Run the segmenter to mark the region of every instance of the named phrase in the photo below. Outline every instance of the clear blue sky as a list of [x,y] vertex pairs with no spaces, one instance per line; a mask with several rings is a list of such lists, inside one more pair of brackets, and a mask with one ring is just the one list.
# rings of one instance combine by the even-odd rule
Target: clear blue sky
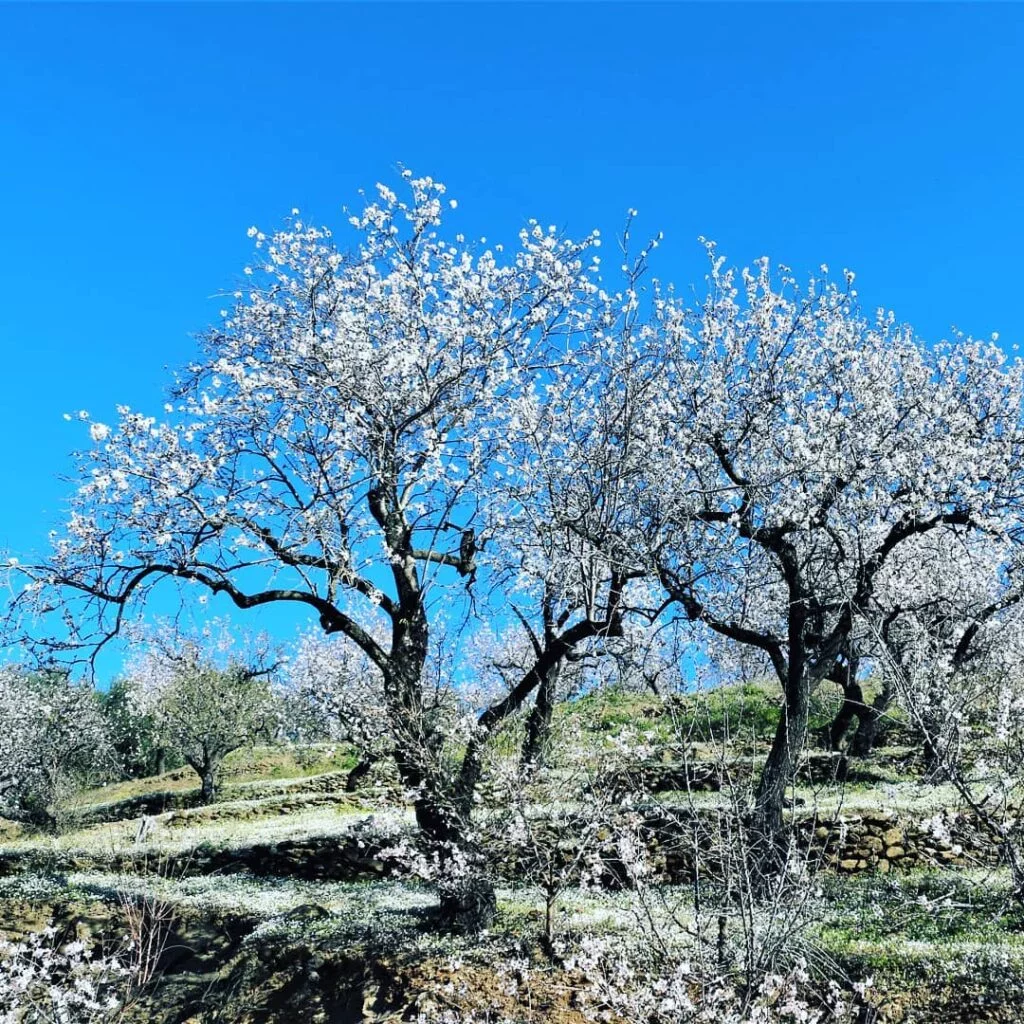
[[1024,343],[1024,308],[1019,281],[1024,212],[1024,7],[1015,5],[583,5],[464,5],[11,5],[0,7],[0,177],[2,181],[0,442],[3,459],[0,547],[27,557],[60,520],[69,452],[83,436],[61,413],[83,408],[108,421],[117,402],[158,412],[169,367],[189,359],[193,333],[214,319],[222,302],[211,296],[236,282],[249,253],[248,225],[273,226],[294,205],[309,218],[341,225],[340,207],[378,179],[393,180],[398,162],[446,181],[460,203],[458,227],[470,235],[509,236],[531,215],[576,232],[616,230],[628,206],[639,207],[642,228],[666,233],[657,273],[684,285],[704,273],[697,235],[707,234],[737,263],[766,254],[804,273],[823,263],[855,269],[865,306],[886,305],[932,340],[957,327]]

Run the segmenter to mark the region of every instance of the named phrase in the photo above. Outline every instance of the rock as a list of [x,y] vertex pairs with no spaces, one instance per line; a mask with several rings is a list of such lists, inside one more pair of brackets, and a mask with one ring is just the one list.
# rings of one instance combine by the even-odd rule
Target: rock
[[887,830],[882,836],[882,841],[886,847],[892,847],[901,845],[904,840],[904,832],[899,828],[894,827]]
[[902,858],[905,856],[905,850],[902,846],[895,845],[887,848],[884,855],[890,860]]
[[857,870],[859,862],[855,859],[846,859],[839,862],[840,869],[847,871],[853,871]]
[[883,858],[878,861],[877,868],[878,872],[882,874],[886,874],[890,872],[891,866],[890,861],[884,858]]

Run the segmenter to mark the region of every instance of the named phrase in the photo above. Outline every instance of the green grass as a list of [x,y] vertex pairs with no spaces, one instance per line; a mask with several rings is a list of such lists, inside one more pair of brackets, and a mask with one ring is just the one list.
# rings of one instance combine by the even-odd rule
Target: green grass
[[[330,772],[350,771],[357,761],[350,747],[342,743],[298,748],[280,746],[244,748],[234,751],[225,758],[221,773],[222,792],[225,798],[240,784],[305,778]],[[114,783],[81,792],[69,805],[75,809],[84,809],[158,793],[180,793],[198,791],[199,781],[196,773],[187,766],[160,775]]]
[[[342,835],[357,821],[368,816],[367,809],[346,803],[329,806],[320,806],[271,817],[256,814],[209,821],[200,816],[178,818],[179,811],[153,818],[151,830],[143,844],[135,843],[139,824],[137,820],[107,822],[52,837],[24,835],[5,844],[5,849],[17,852],[32,849],[59,854],[80,854],[97,858],[108,857],[127,852],[140,856],[184,855],[202,845],[214,848],[237,848],[259,843],[270,843],[314,837]],[[396,811],[390,814],[404,820],[404,812]],[[259,801],[250,806],[258,813]]]
[[[342,836],[372,813],[347,798],[339,785],[355,760],[348,747],[325,745],[302,749],[263,747],[236,751],[226,761],[219,801],[214,806],[157,814],[145,843],[135,844],[139,819],[100,822],[56,837],[21,834],[14,828],[0,834],[0,847],[83,856],[65,878],[27,874],[0,881],[0,906],[41,905],[61,899],[89,901],[127,892],[158,897],[195,912],[233,913],[261,921],[255,941],[276,931],[311,927],[290,913],[312,905],[328,912],[319,927],[343,935],[402,918],[404,927],[436,899],[429,890],[406,882],[334,883],[239,875],[166,878],[159,874],[116,875],[97,870],[117,854],[179,858],[193,850],[235,848],[309,838]],[[1005,963],[1008,978],[1024,979],[1024,913],[1013,899],[1007,873],[954,870],[852,876],[816,875],[808,905],[813,921],[808,941],[856,978],[875,973],[886,991],[899,993],[929,982],[972,990]],[[615,691],[587,695],[557,709],[556,726],[569,753],[600,770],[617,738],[636,730],[670,763],[720,756],[725,742],[740,775],[754,782],[779,717],[780,699],[777,684],[763,681],[669,698]],[[902,765],[913,747],[879,749],[866,767],[874,782],[798,784],[792,817],[889,811],[921,819],[959,803],[951,786],[922,784]],[[695,919],[692,894],[687,887],[662,886],[643,908],[634,893],[563,892],[559,897],[556,926],[563,934],[607,931],[632,935],[642,912],[656,916],[659,934],[686,944]],[[199,780],[186,767],[154,778],[127,781],[79,793],[75,806],[95,813],[123,801],[161,793],[194,794]],[[500,890],[497,933],[525,941],[542,927],[544,898],[540,890],[526,884]],[[573,808],[580,776],[568,767],[531,803],[538,814]],[[660,804],[711,808],[730,804],[728,793],[662,793],[642,797],[636,806]],[[815,728],[829,721],[839,704],[835,687],[824,687],[814,700]],[[394,806],[372,812],[381,825],[404,829],[413,825],[409,808]],[[498,756],[515,757],[520,734],[509,728],[502,735]],[[502,819],[503,808],[483,805],[477,820]]]
[[922,871],[886,876],[864,875],[851,878],[823,877],[824,903],[828,909],[819,927],[822,941],[837,950],[861,944],[882,946],[960,942],[1024,944],[1024,910],[1014,898],[1006,871],[971,872]]

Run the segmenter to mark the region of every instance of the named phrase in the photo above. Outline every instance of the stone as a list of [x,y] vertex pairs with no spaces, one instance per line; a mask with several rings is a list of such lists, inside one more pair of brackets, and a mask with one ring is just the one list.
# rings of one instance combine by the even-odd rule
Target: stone
[[885,854],[886,858],[893,860],[901,858],[905,856],[905,849],[897,845],[887,847]]
[[894,827],[887,830],[882,836],[883,843],[887,847],[898,846],[902,844],[904,840],[904,836],[903,831],[899,828]]
[[884,858],[883,858],[878,861],[877,868],[878,872],[882,874],[886,874],[890,872],[891,866],[890,861]]
[[857,869],[859,862],[855,859],[846,859],[839,862],[840,869],[847,871],[853,871]]

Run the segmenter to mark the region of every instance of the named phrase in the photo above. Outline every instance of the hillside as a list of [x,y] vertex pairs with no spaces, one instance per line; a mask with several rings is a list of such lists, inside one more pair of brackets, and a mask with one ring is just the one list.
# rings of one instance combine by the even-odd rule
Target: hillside
[[[257,748],[231,756],[218,803],[198,808],[195,776],[185,769],[78,794],[58,835],[33,834],[8,823],[0,847],[0,923],[11,940],[52,922],[62,942],[74,936],[112,945],[146,926],[157,948],[146,970],[151,976],[118,1020],[181,1021],[621,1021],[639,1019],[621,993],[641,990],[642,973],[658,966],[651,943],[724,959],[746,943],[782,963],[800,963],[808,993],[869,982],[857,1019],[895,1022],[1016,1021],[1024,991],[1024,916],[998,854],[958,808],[951,788],[921,778],[920,758],[897,722],[875,754],[859,763],[812,750],[790,801],[803,874],[794,899],[772,906],[727,906],[722,881],[733,865],[724,831],[774,722],[772,691],[751,686],[682,701],[616,694],[584,698],[562,713],[558,725],[574,737],[570,754],[533,781],[515,811],[494,787],[484,787],[478,818],[498,884],[498,923],[481,938],[442,934],[431,921],[435,895],[394,853],[413,833],[413,818],[384,766],[355,795],[344,790],[350,756],[341,748]],[[626,765],[615,758],[624,736],[642,736],[651,748]],[[641,872],[628,866],[622,852],[626,833],[644,848]],[[653,1006],[649,1020],[688,1020]],[[635,978],[618,977],[626,952]],[[521,810],[526,829],[510,826]]]

